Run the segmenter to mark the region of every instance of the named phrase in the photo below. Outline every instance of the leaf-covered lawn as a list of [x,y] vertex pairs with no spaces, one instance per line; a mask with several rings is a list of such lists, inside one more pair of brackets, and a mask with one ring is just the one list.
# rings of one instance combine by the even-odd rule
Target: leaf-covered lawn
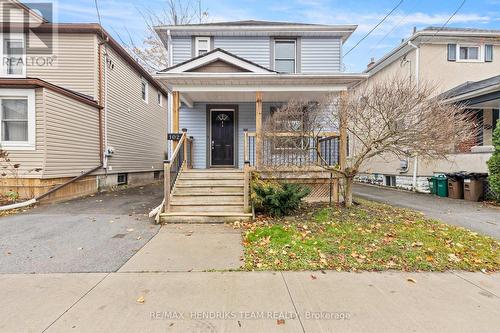
[[432,271],[457,270],[476,271],[500,271],[500,243],[493,239],[462,228],[448,225],[425,218],[422,214],[377,203],[360,200],[361,205],[350,208],[328,208],[317,206],[307,206],[296,216],[285,218],[260,218],[253,222],[244,224],[245,270],[311,270],[332,269],[340,271],[375,270]]

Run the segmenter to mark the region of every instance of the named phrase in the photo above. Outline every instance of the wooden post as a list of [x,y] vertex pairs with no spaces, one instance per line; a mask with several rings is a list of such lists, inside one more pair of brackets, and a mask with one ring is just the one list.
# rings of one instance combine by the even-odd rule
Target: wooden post
[[250,163],[247,159],[244,162],[244,211],[245,213],[249,213],[250,211]]
[[248,129],[244,128],[246,129],[243,129],[244,135],[244,162],[249,161],[248,141]]
[[164,212],[168,212],[170,204],[170,181],[171,183],[170,176],[170,170],[171,166],[169,161],[165,161],[164,164],[164,197],[165,201]]
[[185,128],[182,129],[183,134],[183,138],[181,139],[183,143],[183,156],[184,162],[183,164],[184,170],[188,168],[188,144],[187,129]]
[[[179,131],[179,116],[180,100],[180,96],[178,91],[173,91],[172,94],[173,103],[172,118],[172,129],[173,133],[178,133]],[[173,142],[173,147],[172,151],[176,151],[175,150],[178,144],[177,140]]]
[[256,92],[256,144],[255,149],[256,153],[255,160],[255,165],[258,170],[261,166],[262,160],[263,143],[262,120],[262,92]]
[[190,135],[188,143],[190,147],[189,152],[189,166],[188,164],[189,169],[192,169],[193,167],[193,143],[194,137]]

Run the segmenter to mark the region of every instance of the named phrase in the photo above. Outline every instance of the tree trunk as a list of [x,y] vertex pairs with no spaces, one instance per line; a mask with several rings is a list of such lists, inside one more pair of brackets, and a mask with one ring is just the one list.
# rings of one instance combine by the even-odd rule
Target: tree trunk
[[353,192],[352,194],[353,188],[354,178],[351,176],[349,176],[344,178],[344,204],[347,208],[352,206],[353,200]]

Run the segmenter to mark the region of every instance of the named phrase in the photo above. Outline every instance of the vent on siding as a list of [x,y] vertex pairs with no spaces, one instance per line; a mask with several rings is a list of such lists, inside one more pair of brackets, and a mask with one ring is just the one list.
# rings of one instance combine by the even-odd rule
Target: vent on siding
[[154,171],[153,178],[154,176],[154,180],[159,180],[160,178],[160,171]]
[[128,174],[126,173],[121,173],[117,175],[117,184],[120,185],[124,185],[128,184]]

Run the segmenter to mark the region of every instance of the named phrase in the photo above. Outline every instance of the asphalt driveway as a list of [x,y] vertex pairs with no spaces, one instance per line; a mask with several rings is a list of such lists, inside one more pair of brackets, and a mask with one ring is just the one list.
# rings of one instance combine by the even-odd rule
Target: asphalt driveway
[[148,212],[162,201],[162,184],[156,184],[105,193],[61,203],[37,207],[24,213],[0,218],[0,273],[47,273],[70,272],[113,272],[117,270],[158,232],[159,228],[147,216]]
[[423,213],[428,216],[449,224],[463,227],[472,230],[500,239],[500,209],[486,206],[482,203],[439,197],[433,195],[409,192],[400,190],[383,188],[376,186],[357,184],[354,187],[354,195],[361,198],[377,201],[400,207],[412,209]]

